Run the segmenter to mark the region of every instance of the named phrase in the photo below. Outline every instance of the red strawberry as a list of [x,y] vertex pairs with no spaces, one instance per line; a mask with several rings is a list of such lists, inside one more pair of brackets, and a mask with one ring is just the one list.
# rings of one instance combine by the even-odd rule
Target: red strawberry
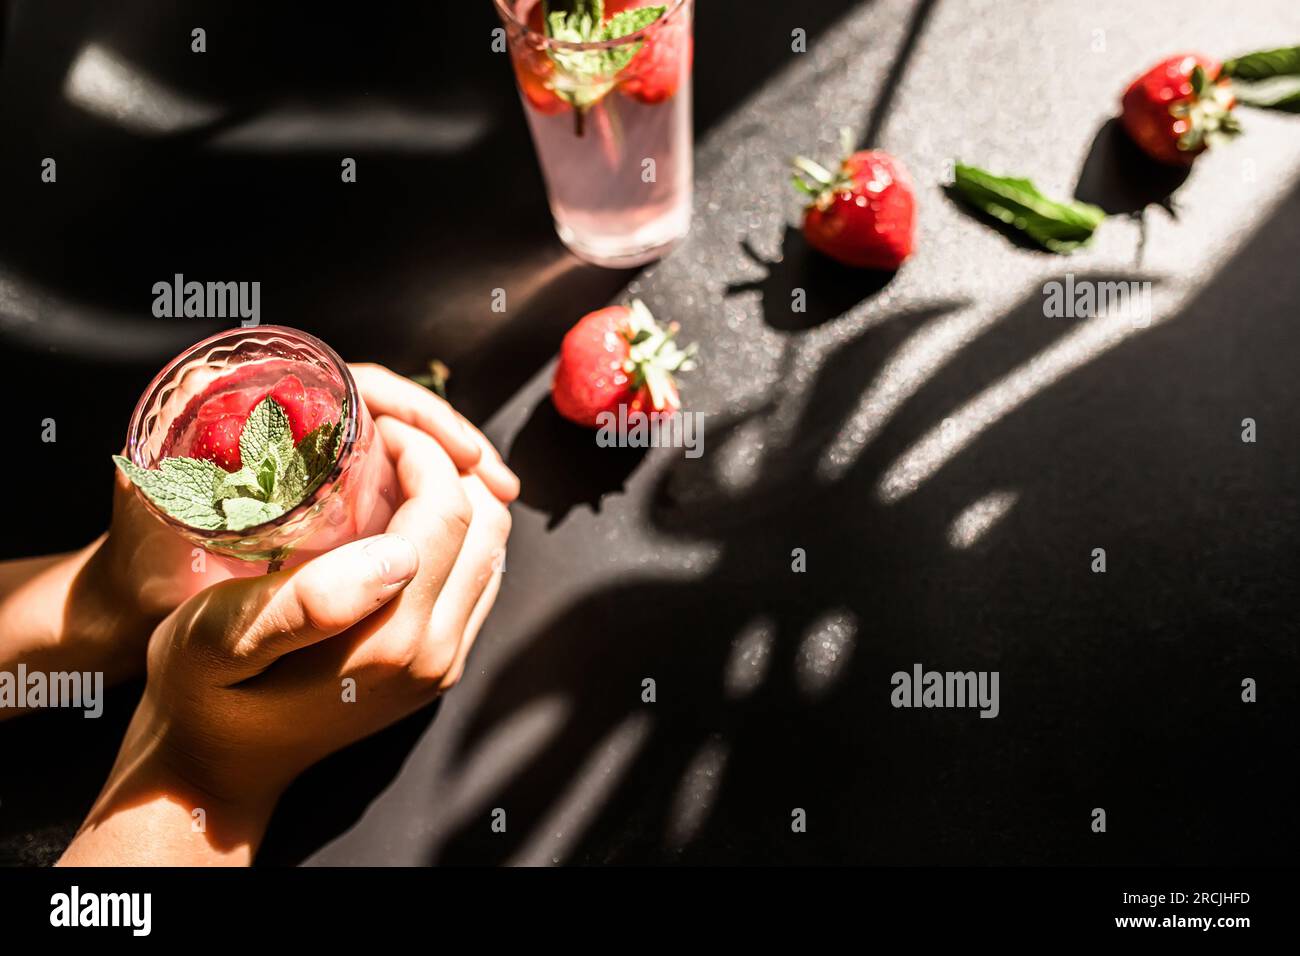
[[546,115],[554,115],[562,113],[570,108],[569,104],[554,93],[551,87],[555,70],[554,64],[544,52],[527,49],[517,50],[513,58],[516,75],[520,89],[528,104],[536,110]]
[[224,392],[205,401],[196,416],[198,432],[190,453],[194,457],[210,460],[229,471],[237,471],[241,466],[239,443],[244,425],[251,411],[268,396],[277,402],[286,414],[295,444],[322,424],[337,419],[338,406],[330,392],[324,388],[306,387],[295,374],[284,375],[270,391],[261,385]]
[[[555,115],[570,109],[569,104],[553,92],[552,85],[556,66],[545,51],[529,44],[526,39],[513,41],[511,56],[519,87],[528,104],[541,113],[548,115]],[[530,7],[526,6],[529,0],[525,0],[516,11],[516,15],[524,20],[529,30],[543,36],[546,32],[543,19],[544,4],[539,0]]]
[[660,328],[647,308],[637,299],[628,306],[612,306],[585,315],[564,337],[552,388],[552,399],[561,416],[586,427],[600,427],[598,416],[603,412],[617,413],[619,406],[628,405],[628,414],[635,412],[670,415],[681,405],[673,374],[693,368],[694,347],[679,349],[673,340],[677,327]]
[[228,472],[236,472],[241,468],[240,439],[246,419],[246,415],[228,414],[212,420],[201,426],[190,453],[193,457],[208,460],[213,462]]
[[[302,407],[302,416],[296,427],[301,429],[301,437],[295,432],[295,442],[300,441],[302,437],[307,435],[328,421],[335,421],[338,417],[338,406],[330,392],[323,388],[309,387],[305,389],[305,395]],[[291,427],[294,424],[291,418]]]
[[[689,17],[680,11],[667,20],[657,22],[649,27],[642,47],[624,70],[619,88],[622,93],[643,103],[652,104],[665,101],[674,95],[683,79],[689,77],[693,60],[693,41]],[[607,13],[614,14],[624,10],[659,4],[659,0],[611,0],[606,6]]]
[[838,172],[833,174],[822,166],[803,157],[796,158],[794,184],[813,198],[804,214],[803,233],[812,247],[847,266],[895,271],[913,250],[916,213],[913,191],[909,175],[901,163],[885,152],[869,150],[850,153],[846,134],[845,155]]
[[1136,144],[1154,160],[1165,164],[1188,166],[1208,147],[1239,132],[1239,126],[1230,111],[1236,105],[1228,80],[1220,78],[1220,63],[1208,57],[1188,52],[1164,60],[1133,81],[1122,98],[1122,123]]
[[267,394],[266,388],[258,386],[252,386],[223,392],[205,401],[197,413],[197,419],[201,422],[209,421],[229,415],[238,415],[244,419],[251,411]]

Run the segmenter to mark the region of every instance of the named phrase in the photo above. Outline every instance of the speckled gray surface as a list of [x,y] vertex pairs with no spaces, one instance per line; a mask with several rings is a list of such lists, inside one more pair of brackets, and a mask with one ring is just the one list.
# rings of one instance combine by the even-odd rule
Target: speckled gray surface
[[[955,207],[940,189],[952,159],[1031,176],[1048,194],[1084,196],[1121,212],[1148,198],[1115,164],[1128,161],[1109,119],[1125,82],[1160,55],[1191,47],[1227,55],[1300,37],[1294,3],[910,2],[756,4],[744,27],[704,0],[695,81],[700,110],[694,231],[677,251],[637,276],[596,272],[568,260],[549,237],[518,105],[472,83],[505,65],[468,59],[463,80],[430,93],[439,121],[494,124],[466,158],[422,157],[437,168],[486,163],[512,186],[483,199],[437,194],[437,229],[396,208],[422,167],[383,159],[384,183],[337,209],[339,242],[372,225],[373,246],[316,268],[313,244],[277,264],[275,244],[310,232],[301,221],[275,219],[255,247],[287,321],[318,331],[352,357],[417,368],[427,349],[454,359],[453,398],[486,426],[524,480],[501,599],[462,684],[436,708],[314,770],[291,793],[276,818],[263,861],[324,864],[730,862],[1282,862],[1296,849],[1277,754],[1295,745],[1297,491],[1300,120],[1251,112],[1243,140],[1199,161],[1166,210],[1108,219],[1091,247],[1066,260],[1025,248]],[[685,386],[689,407],[707,414],[703,457],[603,452],[559,424],[545,401],[555,343],[571,317],[631,293],[700,342],[706,365]],[[846,273],[810,256],[794,230],[799,206],[783,170],[796,151],[831,158],[839,125],[903,158],[917,184],[918,252],[892,280]],[[889,675],[918,661],[935,668],[1001,671],[1001,715],[891,709]],[[1044,318],[1042,285],[1065,275],[1153,282],[1152,324]],[[332,194],[294,179],[312,152],[268,169],[211,141],[186,168],[206,177],[275,175],[297,211]],[[1087,828],[1096,805],[1115,821],[1103,844]],[[1252,708],[1238,702],[1242,676],[1268,687]],[[45,740],[3,730],[37,762]],[[33,830],[44,818],[20,786],[19,809]],[[494,287],[510,293],[507,317],[487,312]],[[1093,548],[1107,548],[1107,574],[1088,572]],[[1239,441],[1242,418],[1260,423],[1256,445]],[[788,51],[793,28],[808,30],[808,53]],[[792,809],[807,811],[808,833],[791,833]],[[806,289],[808,312],[790,311],[792,289]],[[491,830],[493,809],[506,810],[506,833]],[[791,571],[793,550],[804,549],[807,571]],[[644,679],[655,680],[656,702],[642,701]]]

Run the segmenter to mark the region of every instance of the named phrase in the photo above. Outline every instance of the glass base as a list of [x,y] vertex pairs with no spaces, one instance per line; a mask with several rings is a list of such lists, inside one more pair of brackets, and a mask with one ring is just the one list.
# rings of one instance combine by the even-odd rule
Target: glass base
[[629,244],[625,242],[590,241],[557,220],[555,226],[558,236],[568,249],[585,262],[605,268],[631,268],[647,264],[664,256],[676,246],[689,232],[690,222],[688,217],[679,227],[639,244]]

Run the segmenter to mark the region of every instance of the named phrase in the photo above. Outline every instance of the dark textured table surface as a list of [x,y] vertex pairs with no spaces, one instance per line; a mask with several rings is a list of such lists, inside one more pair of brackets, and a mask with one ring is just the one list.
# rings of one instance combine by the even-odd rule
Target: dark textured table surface
[[[461,685],[440,704],[322,764],[297,783],[278,811],[261,861],[333,864],[778,861],[1135,863],[1280,862],[1293,859],[1298,627],[1300,119],[1250,112],[1247,135],[1171,184],[1135,162],[1109,121],[1125,82],[1162,55],[1192,47],[1223,56],[1300,39],[1300,8],[1290,2],[991,2],[903,0],[738,3],[698,0],[696,227],[671,257],[638,274],[594,270],[569,257],[556,240],[507,62],[490,51],[491,5],[374,5],[340,16],[215,3],[10,2],[0,89],[0,322],[7,416],[19,453],[43,458],[39,490],[8,469],[3,557],[75,548],[107,521],[110,465],[136,397],[163,361],[214,326],[150,316],[153,283],[173,276],[262,282],[262,319],[317,332],[347,357],[414,372],[435,355],[453,365],[452,400],[486,429],[524,480],[503,590]],[[700,342],[706,363],[686,384],[689,406],[706,414],[705,455],[609,453],[558,421],[545,397],[558,337],[581,313],[631,292]],[[796,151],[831,158],[839,125],[903,158],[917,183],[921,234],[917,254],[890,282],[832,269],[802,247],[783,164]],[[101,721],[50,713],[0,724],[0,859],[35,864],[54,858],[102,782],[139,686],[116,689]],[[952,158],[1031,176],[1049,193],[1087,197],[1114,212],[1092,246],[1068,260],[1028,249],[957,209],[940,188]],[[890,708],[890,674],[924,666],[1001,672],[1001,716]],[[1044,318],[1042,285],[1064,276],[1153,282],[1152,325]],[[340,156],[358,159],[358,183],[339,183]],[[58,157],[58,185],[38,181],[42,157]],[[208,29],[208,53],[189,52],[191,27]],[[1090,833],[1091,808],[1107,808],[1108,833]],[[43,417],[58,421],[57,445],[38,441]],[[1242,678],[1259,681],[1259,703],[1240,702]],[[807,810],[808,833],[790,832],[794,807]],[[1108,573],[1090,573],[1096,547],[1107,549]],[[790,311],[792,289],[807,290],[807,312]],[[1241,442],[1242,419],[1257,421],[1258,442]],[[807,31],[807,53],[790,52],[794,28]],[[641,702],[642,679],[656,680],[657,702]],[[493,808],[507,811],[507,832],[490,829]],[[490,310],[495,288],[507,290],[508,311]],[[1142,207],[1176,185],[1170,208]],[[794,548],[806,550],[807,572],[791,572]]]

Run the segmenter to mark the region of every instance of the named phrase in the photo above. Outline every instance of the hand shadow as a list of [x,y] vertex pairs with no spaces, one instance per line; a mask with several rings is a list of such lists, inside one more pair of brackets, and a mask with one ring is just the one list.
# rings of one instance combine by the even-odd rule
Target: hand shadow
[[764,260],[746,239],[740,247],[753,262],[766,268],[768,273],[763,279],[732,283],[726,287],[726,296],[758,290],[761,295],[764,321],[774,329],[790,332],[812,329],[845,314],[863,300],[878,293],[894,278],[895,272],[867,269],[855,269],[840,264],[813,249],[798,228],[787,226],[780,256],[774,260]]

